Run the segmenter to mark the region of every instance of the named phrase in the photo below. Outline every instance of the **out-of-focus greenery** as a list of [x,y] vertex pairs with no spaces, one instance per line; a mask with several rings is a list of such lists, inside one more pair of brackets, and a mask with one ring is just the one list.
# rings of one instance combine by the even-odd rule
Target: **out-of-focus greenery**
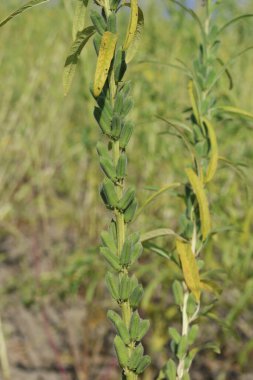
[[[67,0],[50,6],[36,8],[8,25],[1,31],[0,76],[0,158],[1,195],[0,200],[1,271],[8,273],[1,282],[1,308],[7,307],[17,295],[28,307],[42,300],[57,302],[69,297],[77,296],[89,302],[95,293],[97,300],[104,293],[102,279],[105,268],[98,254],[99,234],[108,219],[99,199],[98,188],[101,177],[94,147],[98,132],[92,117],[94,103],[87,89],[94,75],[94,55],[90,46],[82,56],[72,90],[65,99],[62,88],[62,69],[71,39],[72,3]],[[182,110],[188,106],[187,81],[183,74],[167,65],[179,58],[190,64],[197,53],[198,31],[191,18],[169,2],[145,1],[146,28],[137,62],[130,67],[128,75],[135,81],[134,97],[136,105],[133,117],[137,126],[130,148],[129,180],[136,185],[140,203],[151,194],[150,187],[159,188],[169,183],[182,180],[184,175],[182,170],[188,158],[182,143],[172,135],[164,135],[167,126],[156,118],[157,115],[184,120]],[[252,142],[253,122],[230,117],[216,124],[221,157],[231,160],[229,164],[219,163],[219,170],[210,192],[212,196],[212,210],[216,228],[231,227],[228,231],[217,234],[205,253],[209,268],[222,268],[222,294],[213,317],[220,327],[212,328],[213,322],[203,320],[206,337],[216,335],[221,345],[231,352],[235,361],[241,365],[241,371],[252,368],[249,357],[252,353],[252,303],[253,237],[252,175],[253,155]],[[174,320],[176,313],[170,294],[173,266],[146,250],[138,272],[147,286],[143,306],[153,321],[149,345],[154,353],[161,351],[168,341],[167,328]],[[230,68],[230,74],[233,80],[233,89],[229,90],[229,80],[225,75],[217,89],[223,102],[253,112],[252,50],[238,58]],[[163,227],[177,229],[178,217],[182,204],[171,190],[164,194],[140,216],[136,222],[142,231]],[[245,47],[252,45],[253,17],[235,24],[224,32],[221,53],[224,61]],[[222,1],[218,17],[221,23],[244,12],[253,12],[251,1]],[[20,3],[15,0],[0,3],[0,12],[3,16]],[[173,247],[173,240],[167,239],[164,243],[168,249]],[[200,0],[195,2],[198,13],[202,13]]]

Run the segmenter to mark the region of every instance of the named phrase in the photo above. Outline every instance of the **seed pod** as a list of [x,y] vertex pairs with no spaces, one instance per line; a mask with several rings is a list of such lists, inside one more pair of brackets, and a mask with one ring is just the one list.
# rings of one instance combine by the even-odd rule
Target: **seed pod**
[[104,245],[108,247],[113,254],[117,255],[117,247],[115,242],[114,237],[111,232],[105,231],[104,230],[101,234],[101,238]]
[[114,115],[112,119],[111,128],[111,136],[116,140],[118,140],[121,134],[122,126],[122,121],[120,116],[118,115]]
[[106,279],[105,277],[107,287],[112,297],[117,301],[119,300],[119,282],[118,277],[109,272],[106,275]]
[[97,56],[98,56],[100,48],[102,37],[98,34],[96,34],[93,39],[93,43]]
[[127,209],[126,211],[125,209],[124,216],[124,222],[126,223],[130,223],[133,219],[135,215],[136,211],[138,207],[138,204],[136,200],[134,200]]
[[116,15],[113,11],[109,16],[107,22],[107,30],[111,32],[116,34],[117,32],[117,24]]
[[132,247],[132,242],[127,239],[124,243],[121,253],[120,258],[120,265],[122,265],[122,267],[128,267],[131,261]]
[[114,344],[118,360],[122,368],[126,367],[128,362],[128,350],[121,338],[117,335],[114,340]]
[[122,211],[126,210],[133,201],[135,197],[135,189],[133,187],[129,187],[124,194],[122,198],[118,201],[117,208]]
[[137,341],[141,341],[144,336],[145,336],[148,331],[150,327],[150,323],[149,320],[141,320],[140,322],[139,333],[137,337]]
[[114,66],[115,67],[114,72],[114,76],[116,84],[117,83],[121,81],[126,71],[127,67],[127,65],[125,59],[125,51],[124,51],[121,49],[119,49],[116,54]]
[[100,164],[101,168],[106,176],[113,181],[117,180],[116,179],[116,170],[112,162],[112,161],[107,158],[103,157],[100,157]]
[[137,339],[139,331],[140,323],[140,319],[139,315],[137,311],[135,311],[132,315],[130,323],[130,330],[129,330],[132,341],[137,341]]
[[125,118],[131,110],[133,108],[134,104],[133,100],[129,98],[127,98],[124,102],[122,113],[122,114]]
[[143,251],[143,247],[141,243],[137,243],[137,245],[136,243],[132,252],[131,261],[132,264],[138,260],[141,255]]
[[110,224],[109,226],[109,230],[110,234],[113,236],[115,243],[117,240],[117,227],[116,223],[114,219],[112,219]]
[[109,249],[105,247],[101,247],[100,250],[100,252],[111,267],[116,271],[120,271],[121,267],[119,263],[119,261],[118,257],[113,254]]
[[98,33],[102,36],[104,33],[106,29],[106,23],[104,19],[97,11],[91,10],[90,15],[91,20]]
[[106,145],[101,142],[98,142],[96,148],[99,156],[102,157],[109,159],[111,159],[110,154],[109,156],[108,150],[106,146]]
[[127,167],[127,155],[123,152],[122,152],[117,163],[116,172],[117,178],[120,180],[124,179],[126,175]]
[[129,82],[125,82],[120,92],[122,94],[123,98],[124,99],[128,98],[127,97],[130,93],[132,87],[131,82],[132,81],[127,81]]
[[110,0],[110,7],[112,10],[116,10],[120,2],[120,0]]
[[107,113],[103,113],[98,107],[95,107],[94,112],[94,116],[99,125],[101,129],[104,134],[110,135],[111,131],[110,124],[111,126],[111,121],[106,114]]
[[129,121],[125,123],[124,122],[121,133],[119,143],[120,143],[120,147],[121,149],[125,149],[129,142],[133,132],[133,123]]
[[136,370],[136,372],[138,375],[144,372],[145,369],[151,364],[151,360],[149,356],[148,355],[144,355],[146,356],[143,356]]
[[129,297],[131,293],[131,281],[127,274],[124,274],[121,279],[119,286],[119,292],[120,298],[123,302],[128,300]]
[[109,310],[107,314],[108,319],[112,322],[116,329],[118,334],[121,338],[123,340],[124,344],[128,345],[130,342],[130,336],[126,326],[121,318],[118,314],[111,310]]
[[100,192],[102,198],[105,204],[108,208],[113,209],[115,208],[118,202],[118,198],[115,190],[113,182],[109,179],[106,178],[103,182]]
[[121,115],[122,111],[123,111],[124,103],[124,98],[122,93],[120,92],[118,92],[115,99],[114,109],[114,113],[120,115]]
[[131,294],[129,299],[131,307],[134,309],[136,309],[138,306],[143,296],[143,292],[144,293],[142,285],[138,285],[133,291]]
[[134,245],[135,245],[139,242],[140,238],[140,234],[139,232],[135,232],[131,234],[128,238],[132,243]]
[[142,344],[139,344],[133,351],[130,358],[128,362],[128,366],[131,370],[135,371],[140,363],[143,356],[144,350]]

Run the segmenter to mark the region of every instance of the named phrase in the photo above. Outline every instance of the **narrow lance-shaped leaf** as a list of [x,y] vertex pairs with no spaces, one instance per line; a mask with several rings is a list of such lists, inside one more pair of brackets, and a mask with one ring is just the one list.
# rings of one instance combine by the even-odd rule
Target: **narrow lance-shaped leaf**
[[200,119],[200,115],[197,102],[196,95],[194,89],[194,85],[192,80],[191,80],[188,85],[188,90],[191,103],[194,116],[199,126],[201,122]]
[[211,219],[210,215],[208,202],[203,185],[203,184],[200,179],[195,173],[192,169],[188,168],[190,169],[186,169],[186,173],[197,199],[199,206],[200,217],[201,223],[201,230],[204,241],[206,239],[211,229]]
[[176,242],[176,248],[181,262],[184,278],[187,286],[193,294],[197,301],[201,300],[200,299],[200,288],[201,288],[199,272],[195,257],[192,251],[191,246],[187,241],[187,243],[182,241],[178,239]]
[[85,28],[82,32],[78,32],[77,36],[71,47],[67,58],[65,62],[63,76],[63,81],[64,93],[66,96],[70,88],[76,69],[77,62],[82,50],[91,37],[95,32],[95,28],[92,26]]
[[0,22],[0,27],[1,27],[6,24],[6,23],[12,19],[30,8],[31,8],[40,4],[45,3],[51,0],[31,0],[22,6],[12,13],[6,18]]
[[222,112],[234,114],[240,117],[248,118],[252,120],[253,120],[253,114],[247,111],[243,110],[242,109],[231,106],[220,106],[216,108],[217,110]]
[[128,26],[126,37],[123,47],[123,50],[127,50],[129,47],[135,36],[138,24],[138,14],[139,16],[138,7],[138,0],[131,0],[131,5],[130,3],[131,8],[131,12],[130,19]]
[[140,43],[141,38],[144,27],[144,16],[143,12],[139,6],[138,8],[138,16],[136,29],[134,33],[133,38],[127,50],[126,57],[126,63],[128,63],[133,59],[135,55],[138,50]]
[[73,39],[74,40],[76,39],[77,33],[82,31],[85,27],[85,17],[87,8],[89,1],[90,0],[76,0],[76,5],[74,14],[72,31]]
[[107,79],[112,59],[113,59],[115,49],[117,41],[117,35],[108,31],[106,31],[103,36],[102,38],[101,45],[99,52],[97,63],[95,75],[94,86],[94,97],[98,97],[102,91],[105,83]]
[[213,178],[216,172],[218,164],[218,147],[216,135],[214,128],[208,119],[204,118],[203,120],[207,128],[211,147],[211,151],[209,164],[207,170],[205,178],[205,183],[210,182]]

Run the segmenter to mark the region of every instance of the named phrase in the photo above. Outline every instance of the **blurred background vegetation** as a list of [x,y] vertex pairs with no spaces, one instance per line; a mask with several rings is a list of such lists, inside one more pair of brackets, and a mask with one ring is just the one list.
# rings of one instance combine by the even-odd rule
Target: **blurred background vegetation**
[[[105,266],[98,253],[99,235],[109,218],[100,201],[98,189],[101,178],[95,146],[99,133],[92,116],[94,103],[88,90],[93,77],[95,57],[91,43],[82,56],[71,92],[67,97],[63,97],[62,70],[71,40],[72,1],[66,0],[35,9],[1,29],[0,76],[0,155],[0,306],[14,379],[20,380],[53,379],[116,379],[111,342],[110,326],[104,313],[110,302],[103,280]],[[213,217],[216,229],[229,227],[228,231],[217,234],[206,249],[205,258],[209,269],[221,268],[221,294],[211,314],[202,321],[203,342],[216,340],[221,347],[222,355],[217,355],[204,350],[196,360],[193,379],[253,379],[253,297],[253,259],[253,237],[252,175],[253,155],[252,142],[253,122],[231,117],[219,121],[216,126],[221,155],[230,160],[229,164],[220,163],[216,179],[210,187]],[[135,109],[132,115],[137,127],[129,149],[129,181],[136,186],[140,204],[152,193],[150,188],[159,188],[169,183],[185,180],[183,169],[190,159],[180,140],[171,134],[163,134],[167,127],[156,115],[181,120],[185,118],[183,111],[189,106],[186,77],[168,65],[180,58],[190,65],[198,53],[199,35],[193,20],[180,9],[167,1],[146,1],[144,5],[146,16],[143,44],[134,63],[130,65],[128,75],[134,82]],[[146,249],[137,273],[147,289],[142,306],[143,313],[151,318],[152,326],[146,344],[155,361],[145,379],[153,379],[168,355],[168,326],[178,323],[178,315],[170,293],[174,267]],[[253,112],[252,89],[253,85],[252,66],[253,53],[250,51],[240,57],[229,69],[234,85],[230,91],[227,76],[222,79],[216,89],[216,94],[223,102]],[[142,214],[135,223],[142,232],[163,227],[177,230],[182,204],[176,193],[170,191],[165,193]],[[233,54],[252,44],[253,19],[249,18],[236,24],[224,32],[221,48],[221,57],[225,62]],[[245,12],[253,12],[252,1],[222,0],[216,20],[221,25],[230,18]],[[0,3],[1,19],[21,3],[17,0],[7,0]],[[200,0],[184,1],[201,15],[203,11]],[[160,241],[168,251],[173,248],[173,239],[167,238]]]

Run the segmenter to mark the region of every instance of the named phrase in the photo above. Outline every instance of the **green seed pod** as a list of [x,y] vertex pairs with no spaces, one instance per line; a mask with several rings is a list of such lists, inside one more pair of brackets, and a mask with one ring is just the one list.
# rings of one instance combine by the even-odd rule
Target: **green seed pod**
[[132,252],[131,261],[132,264],[138,260],[141,255],[143,251],[143,247],[141,243],[136,243],[134,247]]
[[116,181],[116,170],[112,162],[112,161],[107,158],[103,157],[100,157],[100,165],[102,170],[107,177],[113,181]]
[[125,209],[124,216],[124,222],[126,223],[130,223],[133,219],[135,215],[136,211],[138,207],[138,204],[136,200],[134,200],[127,209],[126,211]]
[[111,158],[108,152],[108,149],[106,145],[101,142],[98,142],[96,146],[97,151],[99,156],[102,157],[109,159]]
[[107,113],[103,113],[98,107],[95,107],[94,112],[94,116],[99,125],[101,129],[104,134],[110,135],[111,131],[110,125],[111,127],[111,121],[106,114]]
[[128,267],[131,261],[132,247],[132,242],[127,239],[124,243],[121,253],[120,258],[120,265],[122,265],[122,267]]
[[118,92],[115,99],[114,109],[114,113],[119,115],[123,112],[124,104],[124,98],[122,93],[120,92]]
[[136,370],[136,372],[138,375],[144,372],[145,369],[151,364],[151,360],[149,356],[148,355],[144,355],[146,356],[143,356]]
[[118,140],[121,134],[122,126],[122,120],[120,116],[118,115],[114,115],[112,119],[111,128],[111,136],[116,140]]
[[92,22],[98,33],[102,36],[106,30],[106,23],[104,19],[97,11],[91,10],[90,13],[90,17]]
[[176,355],[180,361],[181,360],[182,360],[186,354],[187,352],[188,346],[188,342],[187,335],[186,337],[185,335],[181,337],[180,340],[176,354]]
[[124,274],[121,279],[119,287],[119,291],[120,299],[124,302],[128,300],[131,293],[132,288],[131,287],[131,280],[128,276],[127,274]]
[[129,142],[133,132],[134,127],[132,122],[128,121],[129,122],[124,123],[121,133],[119,143],[120,143],[120,147],[121,149],[125,149]]
[[142,344],[139,344],[133,351],[130,358],[128,362],[128,366],[130,370],[135,371],[136,371],[137,368],[141,361],[141,360],[143,357],[144,350]]
[[145,336],[148,331],[150,327],[150,321],[148,320],[141,320],[140,323],[139,332],[137,337],[137,341],[141,341],[144,336]]
[[98,56],[101,44],[102,38],[99,34],[96,34],[93,39],[93,43],[97,56]]
[[108,208],[113,209],[115,208],[118,202],[118,199],[113,182],[109,179],[106,178],[103,182],[100,192],[102,198],[105,204]]
[[117,24],[116,15],[113,11],[109,16],[107,22],[107,30],[111,32],[112,33],[116,34],[117,32]]
[[138,306],[143,296],[143,292],[144,293],[142,285],[138,285],[133,291],[130,296],[129,300],[130,302],[130,306],[134,309],[136,309]]
[[127,367],[128,359],[128,350],[121,338],[118,336],[116,336],[114,340],[114,344],[118,360],[122,368],[123,368]]
[[114,219],[112,219],[110,224],[109,227],[109,231],[110,233],[113,237],[116,243],[117,239],[117,227],[116,223]]
[[137,311],[135,311],[132,315],[130,323],[130,331],[129,329],[131,340],[135,342],[135,340],[136,342],[138,337],[140,325],[140,319],[139,315]]
[[122,80],[127,68],[127,65],[125,61],[125,51],[124,51],[121,49],[119,49],[116,54],[114,66],[114,74],[115,82],[117,83],[121,81]]
[[134,103],[132,99],[128,98],[124,101],[124,103],[122,113],[122,114],[125,118],[129,113],[133,107],[134,105]]
[[167,379],[170,380],[176,380],[177,369],[176,365],[172,359],[170,359],[166,365],[165,370],[165,372],[164,370]]
[[122,211],[126,210],[133,201],[135,197],[135,189],[133,187],[129,187],[124,194],[122,198],[118,201],[117,208],[121,211]]
[[126,326],[120,316],[115,312],[111,310],[109,310],[107,314],[108,319],[112,322],[116,329],[118,334],[121,338],[123,340],[124,344],[128,345],[130,342],[130,336]]
[[125,82],[120,92],[122,94],[123,98],[124,99],[128,98],[127,97],[130,93],[132,86],[131,81],[127,81],[129,82]]
[[118,277],[109,272],[106,275],[106,279],[105,277],[107,287],[113,299],[114,298],[117,302],[119,299],[119,282]]
[[121,270],[121,266],[120,266],[118,257],[113,254],[109,249],[105,247],[101,247],[100,250],[100,252],[108,263],[115,271],[119,271]]
[[183,303],[184,293],[183,295],[183,290],[182,286],[179,281],[177,281],[177,280],[173,282],[172,287],[174,298],[177,305],[181,307]]
[[108,247],[113,254],[117,255],[117,248],[115,240],[113,234],[109,231],[103,231],[101,234],[101,238],[104,245]]
[[139,242],[140,238],[140,234],[139,232],[136,232],[132,233],[131,236],[130,234],[128,238],[132,243],[134,245],[135,245]]
[[119,5],[120,1],[121,0],[110,0],[110,7],[112,10],[116,10]]
[[117,163],[116,172],[117,178],[120,180],[124,179],[126,175],[127,167],[127,155],[123,152],[122,152]]

